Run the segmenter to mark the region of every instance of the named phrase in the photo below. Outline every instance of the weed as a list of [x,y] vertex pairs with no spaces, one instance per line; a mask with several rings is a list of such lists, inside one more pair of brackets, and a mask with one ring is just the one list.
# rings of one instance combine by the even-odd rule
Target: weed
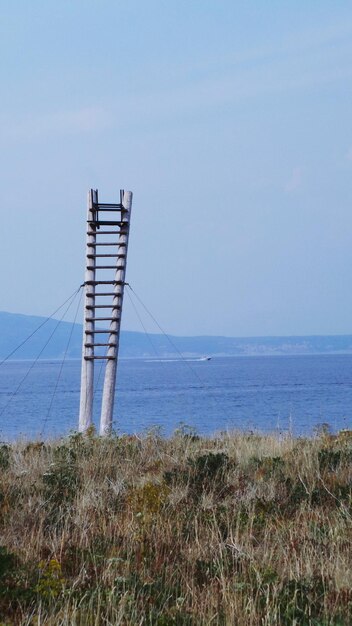
[[48,563],[41,560],[38,566],[39,574],[39,580],[35,588],[36,591],[42,599],[47,600],[55,599],[62,591],[65,583],[65,579],[62,575],[62,571],[60,563],[55,559],[50,559]]
[[146,482],[143,486],[132,489],[128,497],[128,502],[134,514],[146,513],[155,514],[159,512],[161,508],[165,503],[170,490],[165,484],[155,484],[152,482]]
[[186,429],[165,440],[158,432],[101,439],[92,432],[86,437],[75,433],[59,442],[20,444],[0,448],[0,539],[0,618],[6,624],[111,624],[162,626],[191,626],[199,624],[254,626],[261,625],[346,626],[352,623],[352,556],[350,548],[351,482],[351,436],[325,434],[309,439],[278,438],[256,434],[223,434],[213,438],[199,437]]

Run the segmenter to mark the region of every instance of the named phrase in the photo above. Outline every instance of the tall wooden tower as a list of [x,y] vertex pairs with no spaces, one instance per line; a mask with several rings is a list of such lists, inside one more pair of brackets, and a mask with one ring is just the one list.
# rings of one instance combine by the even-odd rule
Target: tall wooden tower
[[94,369],[95,361],[100,360],[106,361],[100,421],[100,434],[104,436],[111,433],[112,425],[121,317],[124,291],[132,198],[132,192],[120,191],[120,203],[99,203],[97,189],[88,191],[88,205],[86,259],[84,317],[79,426],[79,431],[84,432],[92,425],[93,415],[94,381]]

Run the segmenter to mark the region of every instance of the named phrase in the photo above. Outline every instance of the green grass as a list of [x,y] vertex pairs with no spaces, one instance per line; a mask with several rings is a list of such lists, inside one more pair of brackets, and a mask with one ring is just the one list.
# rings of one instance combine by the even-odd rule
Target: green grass
[[0,446],[0,624],[43,625],[202,625],[284,625],[346,626],[352,624],[352,576],[351,525],[352,432],[343,432],[336,436],[324,432],[312,439],[234,433],[205,438],[183,429],[167,440],[152,432],[143,436],[125,436],[106,439],[76,435],[51,443],[34,442]]

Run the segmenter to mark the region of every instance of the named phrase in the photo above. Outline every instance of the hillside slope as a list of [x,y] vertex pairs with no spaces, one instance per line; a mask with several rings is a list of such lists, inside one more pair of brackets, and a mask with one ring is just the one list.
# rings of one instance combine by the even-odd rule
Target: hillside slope
[[[122,331],[121,336],[120,353],[121,357],[174,357],[178,355],[178,351],[187,356],[218,355],[226,356],[245,355],[272,355],[346,353],[352,353],[352,335],[275,337],[253,337],[241,338],[217,336],[171,337],[171,343],[163,334],[151,334],[148,338],[144,333],[129,331]],[[65,352],[73,323],[61,322],[53,319],[46,322],[12,357],[18,359],[35,359],[40,353],[40,358],[60,359]],[[39,327],[46,319],[42,317],[0,312],[0,358],[4,358]],[[81,358],[82,325],[75,323],[67,354],[67,358]]]

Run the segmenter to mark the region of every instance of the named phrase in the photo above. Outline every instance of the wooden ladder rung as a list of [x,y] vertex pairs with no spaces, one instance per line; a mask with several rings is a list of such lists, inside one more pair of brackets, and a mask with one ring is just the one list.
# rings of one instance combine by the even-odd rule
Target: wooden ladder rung
[[104,347],[102,346],[109,347],[115,347],[118,345],[115,343],[86,343],[85,346],[86,348],[97,347]]
[[125,258],[126,255],[124,254],[117,254],[119,253],[111,254],[89,254],[91,253],[87,254],[87,258]]
[[84,356],[84,359],[87,360],[96,360],[98,359],[103,360],[101,359],[110,360],[116,360],[116,357],[114,356]]
[[111,303],[109,304],[100,304],[88,305],[84,308],[91,310],[89,309],[102,308],[107,308],[120,309],[121,307],[121,305],[119,304],[115,304]]
[[[85,285],[94,285],[105,284],[110,285],[115,284],[122,285],[123,283],[123,281],[110,280],[102,281],[86,281]],[[93,296],[93,298],[95,294],[93,293],[88,293],[87,296]]]
[[86,320],[87,322],[106,321],[115,321],[119,318],[111,316],[103,316],[101,317],[91,317],[93,318],[87,317]]
[[128,222],[117,221],[115,220],[103,221],[89,220],[88,223],[97,227],[102,226],[120,226],[128,224]]
[[108,209],[115,210],[122,210],[126,211],[126,210],[121,203],[99,203],[99,202],[94,204],[94,208],[98,210]]
[[87,256],[87,258],[91,259],[98,258],[116,258],[117,255],[115,254],[98,254],[88,253]]
[[108,329],[97,329],[99,330],[89,331],[85,330],[85,334],[89,334],[89,335],[98,333],[99,334],[112,334],[117,335],[117,331]]
[[87,266],[86,270],[90,270],[107,269],[113,269],[115,270],[124,268],[124,266],[120,267],[122,266],[108,265],[110,266]]
[[126,246],[126,243],[122,243],[121,245],[118,241],[114,242],[101,242],[87,243],[88,248],[89,247],[104,246],[116,246],[120,245],[122,246]]

